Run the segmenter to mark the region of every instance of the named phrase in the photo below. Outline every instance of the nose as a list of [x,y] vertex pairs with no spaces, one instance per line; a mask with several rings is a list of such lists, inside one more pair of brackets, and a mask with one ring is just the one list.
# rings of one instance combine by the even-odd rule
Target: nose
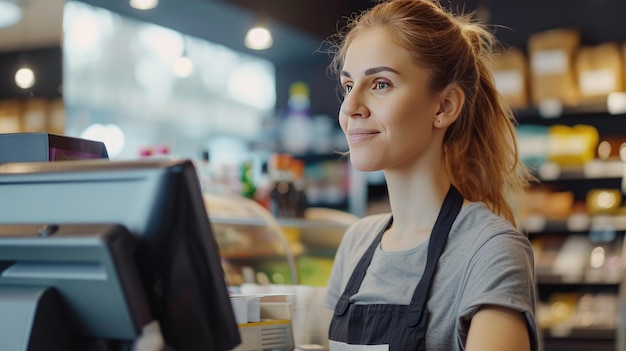
[[353,88],[352,91],[345,96],[340,109],[342,114],[348,117],[361,118],[365,118],[369,117],[370,113],[362,96],[358,93],[357,89]]

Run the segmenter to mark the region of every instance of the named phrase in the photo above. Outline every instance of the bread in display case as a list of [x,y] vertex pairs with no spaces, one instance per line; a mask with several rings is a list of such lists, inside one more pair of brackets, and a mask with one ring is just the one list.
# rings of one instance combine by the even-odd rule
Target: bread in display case
[[234,195],[219,195],[206,193],[204,197],[205,205],[220,251],[227,281],[230,286],[239,286],[244,283],[274,284],[292,284],[298,281],[294,257],[283,234],[280,226],[272,214],[259,204],[252,200]]
[[305,211],[305,217],[285,219],[275,217],[265,208],[255,201],[236,195],[220,195],[208,193],[204,195],[205,206],[219,246],[226,278],[230,286],[239,286],[244,283],[269,284],[298,284],[318,286],[326,286],[336,250],[347,227],[358,218],[348,213],[331,209],[319,208],[310,208]]

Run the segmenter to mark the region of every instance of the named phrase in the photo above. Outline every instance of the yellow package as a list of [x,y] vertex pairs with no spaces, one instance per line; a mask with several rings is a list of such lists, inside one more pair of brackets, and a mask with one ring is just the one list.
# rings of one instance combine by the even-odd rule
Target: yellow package
[[554,125],[549,128],[549,145],[548,160],[564,167],[575,167],[582,166],[595,158],[597,148],[599,141],[599,133],[595,127],[587,125],[576,125],[572,127],[561,125]]

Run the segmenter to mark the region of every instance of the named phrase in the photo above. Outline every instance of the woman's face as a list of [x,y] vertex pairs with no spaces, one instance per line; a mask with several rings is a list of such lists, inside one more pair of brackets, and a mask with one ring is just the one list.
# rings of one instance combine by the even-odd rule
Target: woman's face
[[396,45],[385,28],[375,27],[362,32],[354,38],[347,50],[341,76],[341,81],[345,96],[339,114],[340,125],[347,138],[352,165],[360,171],[368,171],[412,168],[430,155],[435,155],[434,150],[441,147],[441,143],[432,143],[440,103],[439,94],[430,92],[427,88],[428,72],[417,65],[406,50]]

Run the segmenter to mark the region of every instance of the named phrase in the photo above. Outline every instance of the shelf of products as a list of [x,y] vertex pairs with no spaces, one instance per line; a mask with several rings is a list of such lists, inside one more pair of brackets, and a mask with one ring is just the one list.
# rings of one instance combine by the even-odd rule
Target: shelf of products
[[528,38],[527,55],[515,49],[498,58],[495,67],[496,85],[506,100],[514,107],[517,120],[520,158],[534,173],[538,181],[527,191],[522,206],[521,225],[533,244],[538,295],[537,318],[544,351],[609,350],[626,351],[624,336],[626,321],[626,298],[624,294],[624,238],[626,230],[626,207],[624,203],[626,160],[626,98],[622,50],[626,44],[604,43],[594,46],[581,46],[581,34],[576,29],[568,28],[535,33]]
[[538,296],[537,319],[545,351],[569,350],[624,350],[623,334],[626,318],[626,299],[623,295],[624,285],[624,237],[626,230],[626,208],[623,203],[625,166],[623,153],[626,137],[619,134],[619,126],[625,122],[611,123],[621,117],[609,113],[604,109],[567,108],[563,110],[564,115],[547,118],[537,110],[527,109],[518,114],[520,149],[522,159],[534,173],[538,181],[527,191],[523,204],[521,225],[531,240],[535,256],[535,265]]

